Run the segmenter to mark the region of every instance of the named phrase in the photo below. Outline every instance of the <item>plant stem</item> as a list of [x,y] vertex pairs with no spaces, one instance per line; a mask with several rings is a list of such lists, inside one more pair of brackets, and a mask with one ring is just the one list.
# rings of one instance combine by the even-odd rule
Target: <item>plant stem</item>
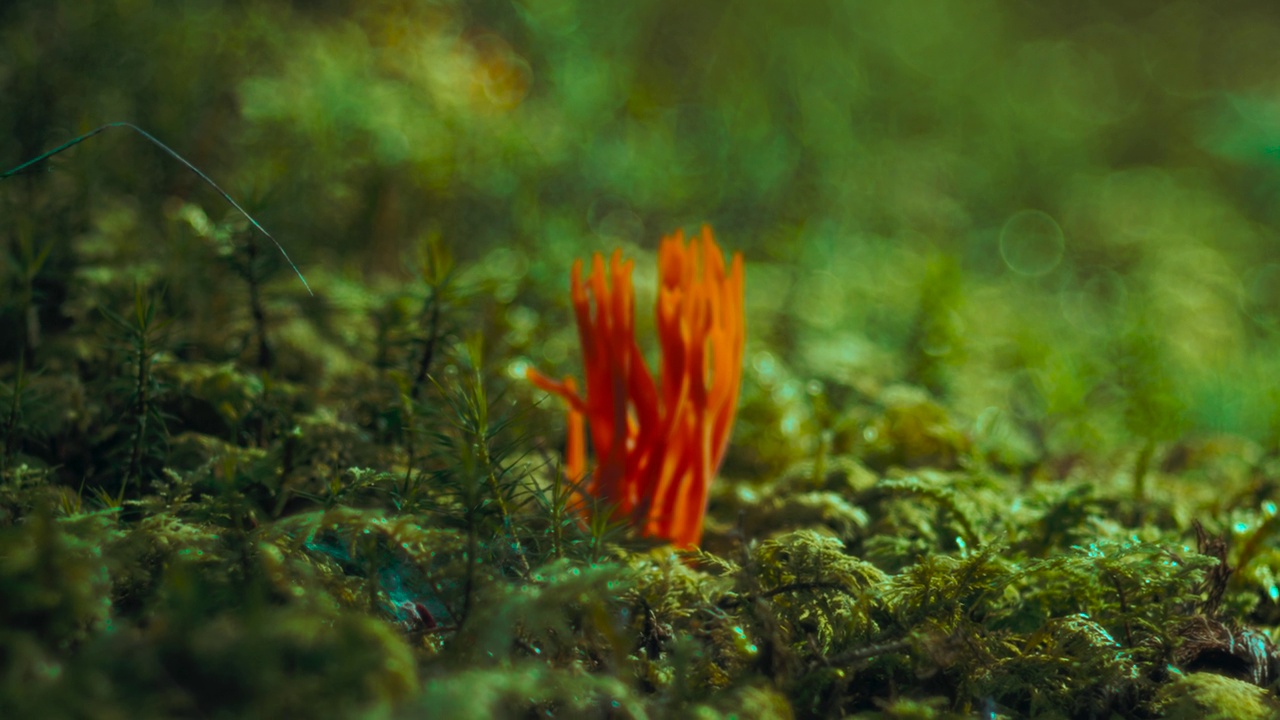
[[135,431],[131,451],[129,467],[122,482],[119,498],[122,503],[129,479],[136,476],[141,484],[141,462],[149,412],[149,374],[151,350],[146,327],[140,327],[137,335],[136,380],[135,392],[137,399],[135,406]]

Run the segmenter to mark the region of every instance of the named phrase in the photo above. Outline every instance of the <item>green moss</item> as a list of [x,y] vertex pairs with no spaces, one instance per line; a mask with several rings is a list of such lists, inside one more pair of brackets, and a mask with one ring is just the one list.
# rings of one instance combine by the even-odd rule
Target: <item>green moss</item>
[[1170,720],[1190,720],[1194,718],[1208,720],[1250,720],[1275,717],[1280,711],[1280,701],[1265,690],[1249,683],[1209,673],[1190,673],[1175,680],[1160,690],[1154,703],[1154,708]]
[[[133,134],[95,134],[0,184],[0,717],[418,717],[1063,718],[1248,717],[1275,715],[1280,624],[1280,334],[1272,54],[1280,28],[1268,12],[1189,1],[1158,8],[1011,2],[793,3],[586,2],[190,2],[11,0],[0,6],[0,172],[67,141],[87,124],[131,116],[210,175],[304,264],[306,286],[260,232],[171,156]],[[677,553],[599,507],[584,521],[563,473],[564,412],[523,379],[526,367],[582,377],[567,277],[575,259],[620,245],[636,260],[637,304],[659,302],[652,242],[664,232],[706,220],[746,261],[748,347],[731,446],[712,488],[702,547]]]

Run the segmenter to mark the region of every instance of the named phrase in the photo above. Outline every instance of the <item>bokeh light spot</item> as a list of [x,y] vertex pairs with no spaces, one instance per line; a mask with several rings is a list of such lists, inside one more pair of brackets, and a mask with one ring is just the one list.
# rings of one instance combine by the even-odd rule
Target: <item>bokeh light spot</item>
[[1060,226],[1050,215],[1039,210],[1025,209],[1015,213],[1007,219],[998,237],[1001,257],[1009,268],[1022,275],[1039,276],[1051,272],[1061,262],[1065,248],[1065,238]]

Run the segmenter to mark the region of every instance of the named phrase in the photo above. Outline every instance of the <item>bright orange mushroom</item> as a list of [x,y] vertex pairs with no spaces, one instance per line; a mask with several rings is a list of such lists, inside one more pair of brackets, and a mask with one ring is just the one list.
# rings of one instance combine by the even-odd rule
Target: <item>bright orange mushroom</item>
[[634,294],[631,281],[633,263],[615,249],[607,269],[600,253],[593,255],[591,273],[583,284],[581,260],[572,265],[571,292],[584,358],[587,389],[583,398],[572,376],[559,383],[530,368],[526,376],[537,386],[564,399],[569,405],[566,473],[575,483],[587,474],[585,432],[588,425],[596,463],[584,491],[614,508],[615,517],[626,518],[645,535],[665,539],[684,549],[700,542],[710,486],[727,448],[739,394],[745,334],[743,258],[735,252],[729,269],[709,227],[704,226],[700,235],[686,244],[682,231],[663,239],[659,252],[660,285],[656,303],[657,327],[661,349],[660,381],[656,385],[634,337]]

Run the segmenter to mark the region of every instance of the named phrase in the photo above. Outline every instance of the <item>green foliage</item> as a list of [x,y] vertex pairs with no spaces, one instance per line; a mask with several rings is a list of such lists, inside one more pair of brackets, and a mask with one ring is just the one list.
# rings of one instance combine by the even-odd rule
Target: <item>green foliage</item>
[[588,674],[574,669],[557,670],[539,662],[525,661],[496,668],[468,670],[430,681],[416,702],[403,712],[404,718],[417,717],[423,713],[467,720],[480,720],[505,714],[515,707],[525,707],[555,716],[563,715],[581,717],[603,716],[638,719],[652,717],[645,710],[644,704],[627,684],[613,677]]
[[907,355],[906,379],[914,384],[922,386],[935,395],[945,395],[948,383],[948,366],[960,364],[964,354],[963,341],[958,312],[963,298],[960,269],[953,259],[941,258],[929,262],[920,290],[920,305],[917,316],[912,326]]
[[31,656],[16,658],[11,667],[21,673],[35,670],[48,660],[41,657],[46,642],[50,650],[74,647],[105,628],[112,616],[111,577],[108,564],[98,544],[111,533],[112,513],[95,514],[60,524],[46,508],[33,514],[26,524],[3,528],[3,585],[6,589],[4,607],[5,647],[31,652]]
[[1155,707],[1171,720],[1202,718],[1206,720],[1248,720],[1272,717],[1280,711],[1280,707],[1275,698],[1254,685],[1209,673],[1192,673],[1178,679],[1161,690]]
[[869,591],[887,580],[885,574],[873,565],[849,556],[839,540],[819,535],[808,529],[762,543],[755,549],[753,560],[757,567],[755,595],[769,600],[777,617],[780,633],[798,647],[811,644],[824,653],[870,641],[880,629],[874,616],[874,594]]

